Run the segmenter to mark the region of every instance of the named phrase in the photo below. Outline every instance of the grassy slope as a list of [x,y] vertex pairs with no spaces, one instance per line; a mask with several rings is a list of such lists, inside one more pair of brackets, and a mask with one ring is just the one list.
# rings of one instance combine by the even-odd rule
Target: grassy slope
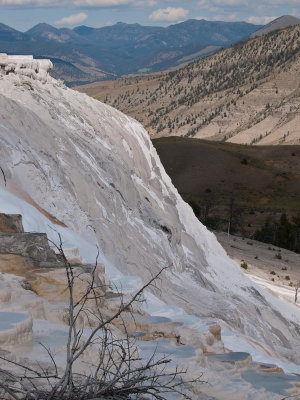
[[[244,222],[246,226],[250,223],[253,229],[261,225],[268,215],[278,214],[285,211],[292,216],[300,212],[300,146],[246,146],[229,143],[223,143],[192,139],[173,137],[166,138],[154,139],[153,143],[167,172],[180,193],[186,201],[194,199],[201,203],[206,195],[207,188],[211,190],[210,194],[214,204],[214,213],[226,219],[228,211],[229,199],[233,196],[238,206],[243,208]],[[242,160],[247,160],[247,165],[243,164]],[[248,213],[253,209],[255,213]]]
[[300,139],[299,130],[300,91],[299,86],[300,50],[300,25],[286,29],[240,43],[201,60],[194,62],[179,70],[141,76],[132,76],[115,81],[97,83],[77,89],[109,104],[138,119],[154,137],[174,135],[232,141],[237,143],[268,144],[298,144]]

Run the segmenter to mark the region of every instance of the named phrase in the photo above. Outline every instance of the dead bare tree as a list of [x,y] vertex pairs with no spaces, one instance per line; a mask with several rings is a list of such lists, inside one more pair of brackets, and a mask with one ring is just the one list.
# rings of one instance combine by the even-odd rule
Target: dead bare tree
[[[122,320],[123,314],[131,310],[135,303],[143,302],[143,294],[145,290],[154,284],[166,268],[163,268],[127,301],[121,297],[119,306],[112,316],[105,317],[101,310],[101,304],[104,294],[104,284],[99,284],[96,275],[98,263],[98,256],[95,264],[91,270],[86,287],[82,295],[76,298],[74,290],[77,281],[82,279],[83,273],[77,273],[64,254],[61,237],[59,237],[60,242],[57,248],[63,260],[66,272],[69,302],[68,307],[68,337],[66,347],[66,360],[64,368],[60,368],[56,363],[55,358],[47,347],[42,345],[49,357],[49,366],[32,367],[0,356],[1,360],[11,366],[9,370],[0,368],[0,394],[5,395],[8,400],[85,400],[97,398],[120,400],[147,398],[162,400],[166,399],[167,394],[179,395],[185,399],[191,399],[186,390],[187,386],[201,381],[200,379],[184,380],[187,370],[169,367],[171,360],[165,357],[158,357],[155,351],[145,362],[139,353],[138,347],[127,331],[125,321],[123,336],[115,335],[112,325],[118,318]],[[84,372],[77,367],[83,363],[84,355],[91,351],[95,359],[85,364]],[[89,329],[86,333],[86,324]]]
[[299,393],[297,394],[288,396],[281,399],[281,400],[296,399],[296,400],[299,399],[300,394]]
[[6,176],[2,167],[0,165],[0,169],[2,173],[4,181],[5,186],[7,186],[7,183]]

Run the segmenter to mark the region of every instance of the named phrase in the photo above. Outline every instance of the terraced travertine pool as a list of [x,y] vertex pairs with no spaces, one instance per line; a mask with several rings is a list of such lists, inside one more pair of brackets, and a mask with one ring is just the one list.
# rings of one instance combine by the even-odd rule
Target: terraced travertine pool
[[28,319],[28,315],[22,313],[10,312],[0,312],[0,331],[4,331],[6,330],[13,329],[15,325],[16,324],[24,321]]

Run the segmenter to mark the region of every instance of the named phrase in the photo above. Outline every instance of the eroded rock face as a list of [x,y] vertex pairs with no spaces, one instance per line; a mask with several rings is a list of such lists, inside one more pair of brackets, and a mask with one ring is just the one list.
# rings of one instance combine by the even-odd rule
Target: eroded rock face
[[16,74],[27,77],[31,79],[38,80],[44,83],[51,79],[48,73],[53,67],[52,61],[48,60],[34,60],[33,56],[29,55],[8,55],[4,53],[0,53],[0,74],[7,75],[11,73]]
[[42,233],[0,233],[0,254],[13,254],[17,255],[31,259],[36,266],[44,267],[48,267],[63,266],[63,264],[59,258],[55,253],[50,247],[48,241],[47,235]]
[[214,324],[216,325],[212,325],[208,327],[209,332],[210,332],[217,341],[220,341],[221,339],[221,329],[220,325]]
[[32,261],[28,257],[24,257],[19,255],[11,254],[0,254],[0,273],[9,274],[13,274],[19,276],[25,276],[27,272],[33,269],[35,269],[35,266]]
[[22,222],[22,216],[20,215],[11,215],[0,213],[0,232],[7,233],[23,233],[24,231],[23,225]]

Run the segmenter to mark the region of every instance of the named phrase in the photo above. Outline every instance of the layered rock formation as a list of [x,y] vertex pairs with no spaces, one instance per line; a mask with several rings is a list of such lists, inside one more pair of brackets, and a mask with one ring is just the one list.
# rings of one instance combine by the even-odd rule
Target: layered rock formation
[[12,215],[0,214],[0,258],[4,255],[16,255],[24,258],[34,265],[41,267],[62,267],[63,263],[61,259],[49,245],[47,235],[43,233],[25,233],[22,222],[22,216],[18,215]]
[[44,83],[50,79],[48,72],[53,68],[53,64],[50,60],[42,59],[36,60],[30,55],[8,55],[4,53],[0,53],[0,75],[3,74],[7,75],[12,73],[27,77],[36,80],[38,80]]
[[23,233],[24,231],[23,225],[22,222],[22,216],[20,215],[9,215],[1,213],[0,214],[0,232],[9,233]]
[[48,243],[47,235],[42,233],[0,233],[0,254],[13,254],[22,256],[27,257],[31,259],[35,265],[42,267],[51,266],[49,267],[62,266],[61,260],[50,247]]

